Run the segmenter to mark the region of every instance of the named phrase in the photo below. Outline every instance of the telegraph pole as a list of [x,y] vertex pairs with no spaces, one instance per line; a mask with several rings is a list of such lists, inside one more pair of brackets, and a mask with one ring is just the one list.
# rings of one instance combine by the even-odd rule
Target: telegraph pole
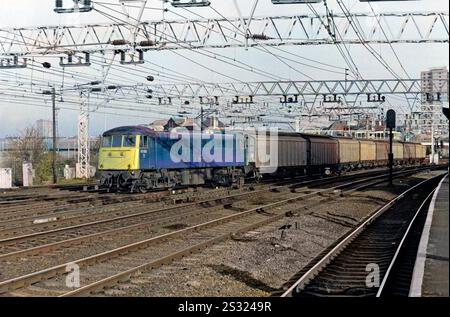
[[54,87],[52,87],[52,139],[52,163],[53,183],[55,184],[57,183],[56,162],[56,110],[56,91]]
[[53,183],[55,184],[57,183],[56,162],[56,149],[57,145],[56,130],[56,91],[55,87],[52,87],[51,90],[46,90],[42,92],[42,94],[47,95],[51,95],[52,97],[52,165]]

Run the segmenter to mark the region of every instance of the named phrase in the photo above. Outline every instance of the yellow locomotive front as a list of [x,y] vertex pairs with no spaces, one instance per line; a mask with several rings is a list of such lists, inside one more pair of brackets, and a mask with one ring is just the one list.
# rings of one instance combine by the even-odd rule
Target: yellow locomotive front
[[100,185],[109,190],[127,190],[132,192],[140,179],[141,175],[142,162],[140,161],[141,151],[141,146],[146,146],[147,135],[153,131],[143,126],[127,126],[120,127],[107,131],[103,134],[102,143],[99,153],[99,161],[98,166],[100,177]]
[[135,171],[140,169],[139,158],[139,149],[140,135],[115,135],[104,135],[102,141],[102,145],[99,152],[99,171]]

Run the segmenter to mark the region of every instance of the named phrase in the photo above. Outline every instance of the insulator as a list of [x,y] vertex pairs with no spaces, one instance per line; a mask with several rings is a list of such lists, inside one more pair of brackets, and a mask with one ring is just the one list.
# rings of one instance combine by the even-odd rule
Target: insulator
[[180,0],[173,0],[172,2],[172,6],[177,7],[203,7],[210,6],[210,1],[206,0],[188,0],[184,2],[180,2]]
[[125,45],[129,44],[129,41],[127,41],[123,39],[116,39],[118,40],[114,40],[110,41],[110,44],[117,46]]
[[304,4],[315,3],[319,3],[323,1],[321,0],[272,0],[272,3],[276,5],[281,4]]
[[142,41],[138,44],[142,47],[145,47],[154,46],[155,44],[156,43],[150,40],[145,40],[147,41]]
[[252,39],[261,40],[268,40],[269,38],[269,37],[263,34],[253,34],[252,37]]
[[56,0],[55,3],[55,7],[58,8],[62,8],[63,6],[63,0]]

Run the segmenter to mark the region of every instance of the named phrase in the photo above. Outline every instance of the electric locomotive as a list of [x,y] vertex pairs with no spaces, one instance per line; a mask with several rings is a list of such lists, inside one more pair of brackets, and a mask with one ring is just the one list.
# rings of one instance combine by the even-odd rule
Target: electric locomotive
[[243,185],[244,177],[250,172],[247,162],[247,154],[243,138],[237,133],[230,134],[222,133],[204,134],[193,132],[157,132],[144,126],[127,126],[114,129],[104,132],[99,157],[99,167],[101,178],[101,186],[111,189],[146,192],[153,189],[171,188],[182,185],[202,185],[209,182],[216,185],[229,186],[235,184]]

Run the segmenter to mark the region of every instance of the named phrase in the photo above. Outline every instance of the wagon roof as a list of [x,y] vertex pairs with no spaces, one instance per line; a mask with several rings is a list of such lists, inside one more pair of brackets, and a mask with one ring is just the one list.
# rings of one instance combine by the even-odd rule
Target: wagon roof
[[325,135],[307,134],[302,133],[301,136],[308,139],[313,139],[320,140],[318,139],[325,140],[336,141],[336,138],[334,137],[329,136]]

